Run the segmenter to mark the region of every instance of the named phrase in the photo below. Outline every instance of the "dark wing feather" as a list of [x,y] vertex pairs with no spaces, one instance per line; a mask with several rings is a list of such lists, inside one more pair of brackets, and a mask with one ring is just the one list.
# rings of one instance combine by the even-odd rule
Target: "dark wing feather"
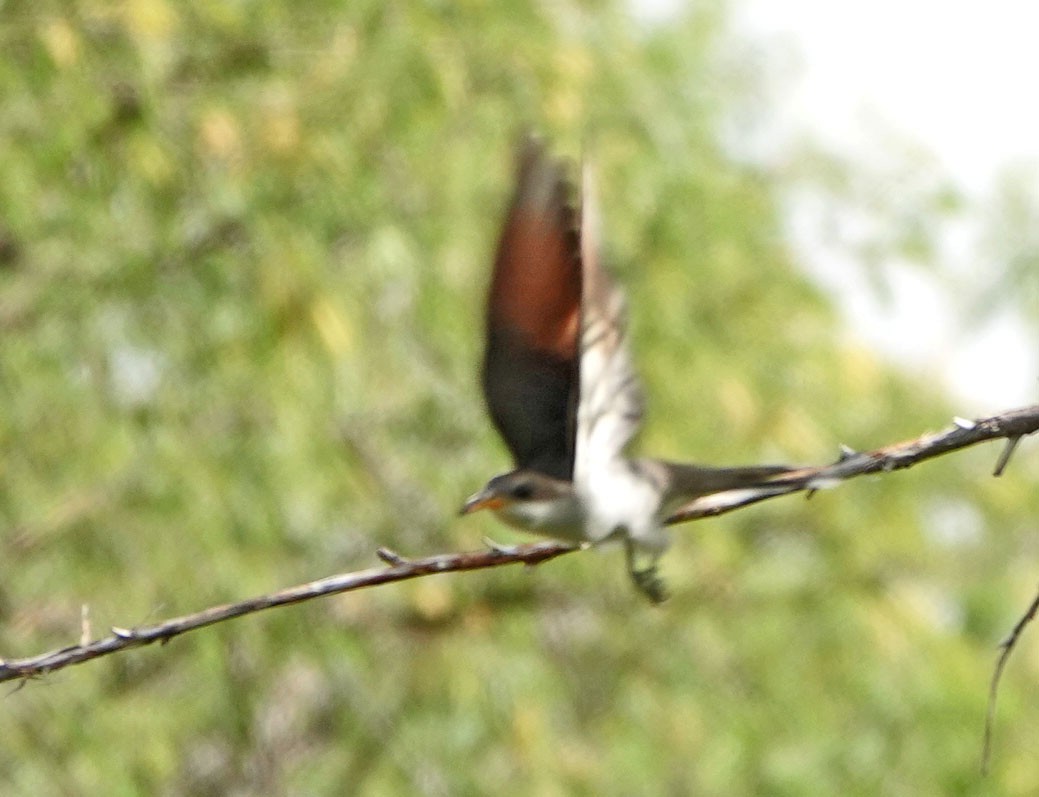
[[487,320],[487,344],[482,375],[483,388],[492,419],[519,467],[532,469],[560,479],[572,479],[574,458],[575,412],[578,390],[579,331],[582,289],[581,256],[577,214],[572,206],[562,164],[548,157],[538,140],[526,139],[520,149],[516,187],[499,242],[489,296]]

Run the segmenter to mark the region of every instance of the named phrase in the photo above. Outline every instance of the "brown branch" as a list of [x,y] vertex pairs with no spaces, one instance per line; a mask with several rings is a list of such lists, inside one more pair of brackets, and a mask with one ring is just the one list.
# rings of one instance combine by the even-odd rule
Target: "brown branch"
[[164,643],[181,634],[234,618],[273,608],[302,602],[324,596],[440,573],[474,570],[519,563],[532,566],[578,549],[575,545],[548,541],[531,544],[505,547],[496,546],[485,550],[438,555],[412,560],[406,559],[387,549],[379,549],[378,554],[388,566],[337,575],[234,603],[217,606],[152,625],[133,628],[113,627],[111,636],[22,659],[0,659],[0,682],[42,675],[76,664],[128,649],[158,642]]
[[[474,570],[519,563],[535,565],[581,548],[578,546],[551,541],[517,546],[491,546],[486,550],[436,555],[410,561],[384,548],[377,552],[387,567],[337,575],[235,603],[218,606],[152,625],[133,628],[112,628],[112,635],[24,659],[0,659],[0,682],[33,677],[127,649],[158,642],[164,643],[181,634],[240,616],[320,597],[440,573]],[[1005,467],[1018,439],[1039,431],[1039,404],[977,421],[957,420],[953,429],[867,452],[855,452],[842,446],[840,459],[832,465],[794,469],[775,479],[775,491],[747,496],[736,491],[735,498],[712,496],[688,508],[670,523],[722,514],[762,500],[804,490],[812,492],[860,475],[903,469],[924,460],[988,440],[1004,438],[1009,441],[1000,458],[996,475]],[[1031,611],[1015,628],[998,664],[995,682],[1018,635],[1031,617]]]

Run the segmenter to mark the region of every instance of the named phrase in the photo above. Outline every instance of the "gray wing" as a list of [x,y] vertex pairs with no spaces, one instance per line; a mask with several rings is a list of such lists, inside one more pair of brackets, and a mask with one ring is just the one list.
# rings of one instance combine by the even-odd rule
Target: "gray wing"
[[581,335],[574,481],[579,484],[587,484],[590,470],[617,459],[640,426],[644,405],[643,392],[628,348],[625,299],[622,293],[601,266],[599,248],[599,221],[591,168],[586,162],[582,171],[581,243],[582,281]]

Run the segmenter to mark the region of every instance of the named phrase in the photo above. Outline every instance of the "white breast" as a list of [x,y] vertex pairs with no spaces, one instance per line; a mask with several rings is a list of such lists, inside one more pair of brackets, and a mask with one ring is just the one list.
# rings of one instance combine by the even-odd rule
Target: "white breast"
[[586,511],[585,535],[590,542],[597,543],[612,538],[628,538],[640,549],[654,554],[662,552],[668,545],[668,536],[660,521],[660,489],[650,474],[637,466],[641,463],[616,459],[606,465],[590,469],[579,489]]

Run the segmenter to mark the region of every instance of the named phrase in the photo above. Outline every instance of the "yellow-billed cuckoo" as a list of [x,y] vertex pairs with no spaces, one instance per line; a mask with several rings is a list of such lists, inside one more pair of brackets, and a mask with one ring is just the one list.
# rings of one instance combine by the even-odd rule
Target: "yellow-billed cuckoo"
[[[656,603],[666,596],[655,565],[669,543],[665,526],[694,503],[746,496],[746,491],[783,492],[768,482],[788,469],[782,466],[716,468],[624,456],[623,450],[641,423],[644,397],[627,346],[624,298],[599,262],[594,194],[588,165],[583,168],[580,208],[573,207],[564,163],[550,157],[538,141],[529,137],[520,146],[515,190],[498,245],[489,294],[482,384],[491,417],[515,460],[515,470],[493,478],[464,504],[463,515],[486,507],[511,526],[559,539],[593,544],[616,539],[624,543],[630,573],[636,586]],[[648,566],[639,567],[635,560],[648,556]]]

